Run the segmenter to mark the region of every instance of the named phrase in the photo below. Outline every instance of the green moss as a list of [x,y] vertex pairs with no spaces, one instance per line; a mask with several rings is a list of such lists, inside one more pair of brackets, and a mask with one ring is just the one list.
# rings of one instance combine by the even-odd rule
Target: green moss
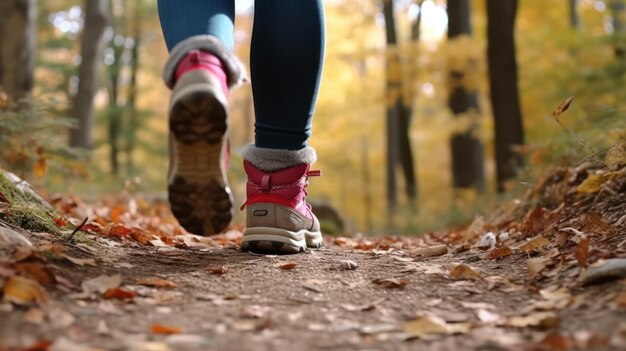
[[61,216],[48,208],[38,199],[31,194],[20,191],[1,171],[0,174],[0,191],[9,202],[9,206],[0,211],[0,220],[19,227],[23,229],[35,232],[46,232],[59,235],[61,234],[61,230],[53,220]]

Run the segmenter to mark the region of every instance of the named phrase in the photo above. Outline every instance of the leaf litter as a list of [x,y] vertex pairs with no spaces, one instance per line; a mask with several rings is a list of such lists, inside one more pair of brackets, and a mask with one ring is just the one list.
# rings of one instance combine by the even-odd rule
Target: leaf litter
[[[92,220],[81,229],[87,237],[97,241],[96,248],[81,252],[64,244],[44,243],[46,254],[40,254],[38,248],[16,250],[9,260],[0,261],[0,284],[3,294],[0,310],[11,310],[11,305],[26,306],[25,321],[43,328],[53,318],[58,325],[78,326],[81,315],[61,309],[51,313],[41,305],[66,293],[84,299],[75,302],[84,306],[95,303],[101,313],[119,316],[125,314],[125,307],[139,308],[156,323],[143,323],[145,332],[156,335],[181,336],[180,340],[201,341],[197,336],[183,333],[183,322],[177,316],[190,290],[191,296],[212,295],[210,299],[191,299],[200,305],[209,304],[220,313],[211,319],[210,329],[225,333],[256,333],[264,343],[292,323],[304,323],[302,330],[315,325],[315,335],[331,330],[354,330],[361,334],[361,341],[379,345],[384,342],[401,349],[399,342],[419,343],[421,339],[445,338],[449,335],[464,334],[467,342],[488,342],[505,347],[524,345],[541,349],[588,349],[624,346],[626,326],[615,321],[607,330],[595,329],[589,318],[610,318],[626,308],[626,290],[621,281],[626,277],[625,210],[622,194],[626,183],[623,166],[618,154],[609,169],[582,167],[556,170],[541,180],[518,202],[487,217],[477,217],[467,227],[415,237],[388,235],[374,238],[361,236],[328,238],[325,249],[276,263],[276,257],[262,258],[268,262],[248,262],[254,256],[235,253],[241,239],[241,228],[233,228],[223,235],[203,238],[184,233],[163,207],[140,199],[106,199],[105,211],[76,199],[53,203],[74,223],[87,216]],[[149,252],[145,260],[102,259],[103,246],[113,251]],[[120,326],[103,320],[93,332],[115,336]],[[178,262],[164,254],[172,249],[187,252],[189,258]],[[297,289],[285,298],[275,294],[291,284]],[[417,318],[410,310],[415,301],[423,301]],[[186,267],[182,276],[170,272],[171,267]],[[158,277],[165,272],[183,286]],[[589,312],[601,308],[605,314],[601,317],[595,317]],[[306,312],[308,308],[325,311],[317,316]],[[277,269],[294,271],[287,276],[276,273]],[[521,330],[534,336],[530,339],[520,338]],[[225,275],[219,279],[208,279],[205,274]],[[158,323],[165,313],[174,319]],[[122,271],[126,281],[133,285],[123,286]],[[570,313],[577,313],[576,320],[569,317]],[[63,207],[74,200],[75,206]],[[221,260],[211,259],[216,253]],[[359,261],[359,269],[351,272]],[[248,279],[236,284],[245,275]]]

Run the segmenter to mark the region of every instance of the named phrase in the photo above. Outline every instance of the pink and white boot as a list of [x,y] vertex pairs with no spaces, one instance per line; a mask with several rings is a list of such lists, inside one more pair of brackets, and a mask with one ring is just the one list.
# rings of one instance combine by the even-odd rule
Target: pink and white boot
[[297,253],[305,251],[307,247],[312,248],[320,248],[323,244],[319,221],[313,213],[310,205],[306,203],[308,177],[321,175],[320,171],[310,171],[310,165],[317,158],[313,148],[309,147],[297,151],[259,148],[253,145],[248,145],[243,149],[244,168],[248,176],[247,189],[247,199],[242,208],[246,207],[246,228],[240,248],[245,251],[277,253]]
[[233,215],[232,197],[226,175],[228,152],[227,132],[228,126],[228,90],[245,80],[245,71],[237,59],[228,52],[217,38],[209,35],[191,37],[180,43],[172,50],[164,71],[164,79],[167,85],[172,91],[169,113],[169,146],[170,162],[168,176],[168,195],[172,211],[179,222],[188,232],[201,235],[208,235],[220,233],[229,225]]

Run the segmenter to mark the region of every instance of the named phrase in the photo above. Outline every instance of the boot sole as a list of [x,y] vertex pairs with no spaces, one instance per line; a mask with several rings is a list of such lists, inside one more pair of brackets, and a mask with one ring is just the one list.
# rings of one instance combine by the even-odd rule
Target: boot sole
[[170,156],[170,173],[168,181],[168,195],[172,212],[179,222],[188,232],[201,235],[208,235],[220,233],[229,225],[233,215],[233,199],[227,180],[222,158],[227,128],[227,112],[224,104],[218,100],[212,91],[207,91],[203,84],[189,86],[177,93],[178,97],[172,99],[177,102],[170,108],[169,126],[174,155]]
[[321,233],[317,232],[311,232],[304,230],[298,232],[294,232],[279,228],[261,227],[255,227],[246,229],[240,246],[242,251],[251,251],[257,253],[269,253],[292,254],[300,253],[305,251],[307,247],[313,248],[317,248],[321,247],[323,242]]

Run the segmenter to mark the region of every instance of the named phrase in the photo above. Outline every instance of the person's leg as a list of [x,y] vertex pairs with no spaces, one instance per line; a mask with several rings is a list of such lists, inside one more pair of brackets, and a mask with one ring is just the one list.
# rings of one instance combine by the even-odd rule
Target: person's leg
[[164,69],[164,80],[172,92],[169,114],[169,137],[170,165],[168,175],[168,191],[172,212],[187,231],[197,234],[206,235],[219,233],[227,227],[232,217],[232,198],[226,177],[225,161],[228,108],[227,98],[229,89],[244,79],[244,69],[232,54],[233,36],[234,0],[158,0],[158,6],[163,32],[170,55]]
[[321,247],[322,241],[319,222],[305,200],[307,177],[320,174],[310,171],[310,164],[316,160],[315,150],[306,144],[311,132],[311,124],[319,86],[323,60],[324,38],[324,23],[322,0],[256,0],[251,52],[251,67],[252,85],[256,118],[255,127],[255,143],[246,146],[243,151],[244,165],[248,177],[247,190],[247,227],[240,247],[245,250],[291,253],[301,252],[308,247]]
[[221,41],[228,51],[232,51],[233,47],[233,38],[235,9],[234,0],[158,0],[158,8],[159,16],[167,48],[171,51],[176,45],[185,40],[194,36],[203,35],[213,35]]
[[254,25],[252,39],[250,65],[256,119],[255,126],[255,146],[263,148],[297,150],[304,148],[311,133],[311,123],[317,96],[322,68],[324,51],[324,17],[322,0],[257,0],[255,6]]

